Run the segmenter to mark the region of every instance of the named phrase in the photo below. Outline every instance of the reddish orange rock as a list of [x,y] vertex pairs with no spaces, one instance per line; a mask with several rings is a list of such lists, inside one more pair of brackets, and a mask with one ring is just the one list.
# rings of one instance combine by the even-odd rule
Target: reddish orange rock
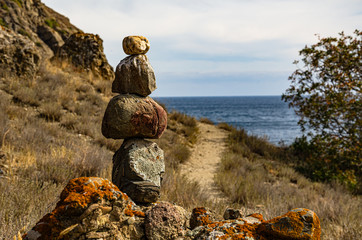
[[106,138],[121,139],[134,137],[143,138],[160,138],[167,126],[167,113],[162,107],[149,97],[142,97],[131,94],[124,94],[113,97],[109,103],[105,112],[102,124],[102,133]]
[[297,208],[279,217],[272,219],[261,224],[258,229],[258,232],[267,237],[279,239],[307,240],[320,240],[320,236],[321,232],[320,223],[318,216],[312,211],[308,209],[302,208]]
[[[69,239],[91,239],[91,236],[96,236],[97,228],[114,233],[114,235],[123,239],[122,236],[129,235],[129,232],[125,233],[121,231],[119,220],[131,217],[144,219],[145,215],[132,201],[127,195],[123,193],[112,183],[108,180],[96,177],[80,177],[70,181],[60,195],[60,200],[57,204],[55,209],[50,213],[46,214],[23,238],[27,240]],[[140,234],[143,235],[143,230]]]

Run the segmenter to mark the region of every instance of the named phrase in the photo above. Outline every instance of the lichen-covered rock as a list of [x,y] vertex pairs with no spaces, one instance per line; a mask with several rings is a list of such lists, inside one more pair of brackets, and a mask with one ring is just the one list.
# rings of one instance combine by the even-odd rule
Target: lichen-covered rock
[[258,228],[258,232],[264,236],[271,238],[282,239],[305,240],[319,240],[321,232],[320,226],[320,222],[318,216],[312,211],[307,209],[301,208],[297,208],[279,217],[274,218],[261,224]]
[[150,47],[150,45],[148,39],[142,36],[128,36],[123,39],[123,44],[122,42],[124,52],[128,55],[139,54],[146,54]]
[[[252,240],[269,240],[258,234],[256,231],[259,224],[264,221],[260,214],[253,214],[248,217],[255,219],[255,223],[251,223],[244,218],[240,218],[231,220],[215,221],[211,221],[210,218],[206,219],[205,218],[200,222],[198,226],[194,228],[186,234],[187,239],[229,239]],[[197,210],[199,216],[205,217],[208,214],[205,214],[205,209],[199,207]]]
[[118,65],[116,69],[115,79],[112,85],[112,91],[115,93],[119,93],[124,94],[128,93],[133,94],[137,94],[141,96],[147,96],[151,94],[156,88],[156,84],[155,75],[152,67],[148,60],[147,55],[133,55],[127,57],[121,61]]
[[224,240],[228,239],[251,240],[320,240],[320,226],[318,216],[309,209],[295,209],[279,217],[265,221],[261,214],[252,214],[246,217],[230,220],[224,220],[220,221],[214,220],[210,211],[202,207],[194,209],[190,221],[191,227],[190,231],[187,224],[189,216],[183,208],[166,202],[161,202],[151,205],[141,207],[136,205],[131,199],[108,180],[95,177],[81,177],[70,181],[60,195],[60,200],[53,211],[42,218],[22,239],[29,240],[41,240],[56,239],[79,240],[97,239],[110,240],[118,239],[133,240],[155,239],[164,240],[174,239],[193,240],[219,239]]
[[213,222],[215,219],[213,213],[209,210],[204,207],[196,207],[198,208],[194,208],[191,215],[190,224],[191,229],[193,229],[200,226],[204,226],[209,224]]
[[158,201],[161,183],[161,177],[165,170],[164,157],[163,151],[156,143],[142,139],[137,138],[125,139],[119,150],[114,155],[113,159],[112,182],[116,185],[136,202],[148,203]]
[[32,41],[25,37],[10,30],[4,28],[0,25],[0,77],[17,76],[34,77],[40,65],[41,58],[41,54]]
[[101,38],[97,35],[86,33],[79,32],[71,35],[59,49],[55,55],[51,60],[55,63],[61,63],[59,64],[69,63],[78,68],[84,70],[88,72],[92,72],[95,76],[110,80],[114,80],[114,74],[112,66],[110,66],[103,51],[103,42]]
[[155,205],[152,209],[146,212],[145,225],[145,231],[147,239],[151,240],[170,239],[176,239],[184,235],[187,227],[187,216],[184,214],[185,210],[179,207],[167,202],[160,202]]
[[119,191],[117,187],[109,181],[104,179],[93,177],[81,177],[70,181],[60,195],[60,200],[53,211],[45,216],[26,234],[25,239],[32,240],[61,239],[89,239],[100,238],[109,240],[114,239],[141,239],[144,235],[144,220],[145,214],[133,202],[127,195]]
[[102,133],[106,138],[121,139],[134,137],[145,138],[159,138],[167,127],[167,114],[165,110],[153,100],[149,97],[141,97],[136,95],[129,94],[125,95],[118,95],[111,99],[106,109],[102,123]]

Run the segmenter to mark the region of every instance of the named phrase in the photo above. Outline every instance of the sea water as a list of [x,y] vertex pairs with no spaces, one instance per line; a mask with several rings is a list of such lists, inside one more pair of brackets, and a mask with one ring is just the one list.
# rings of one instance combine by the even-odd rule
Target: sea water
[[280,96],[239,96],[235,97],[155,97],[154,99],[164,104],[168,111],[175,110],[197,118],[198,119],[203,117],[209,119],[215,123],[225,122],[235,127],[244,129],[250,134],[266,138],[271,142],[275,144],[283,143],[286,144],[291,144],[295,138],[301,136],[301,132],[297,123],[299,119],[294,112],[294,110],[288,107],[288,104],[282,101]]

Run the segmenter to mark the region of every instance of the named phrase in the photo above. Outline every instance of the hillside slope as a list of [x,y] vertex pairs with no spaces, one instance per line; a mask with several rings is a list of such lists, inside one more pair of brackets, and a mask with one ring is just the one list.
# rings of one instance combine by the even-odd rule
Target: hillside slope
[[[123,141],[106,140],[100,132],[101,122],[107,103],[112,96],[110,79],[82,70],[80,66],[75,67],[72,63],[60,64],[47,61],[68,41],[70,36],[99,41],[97,35],[84,35],[63,16],[48,8],[38,0],[0,0],[0,102],[0,239],[10,239],[19,232],[26,233],[42,217],[54,208],[61,191],[70,179],[83,176],[96,176],[111,179],[111,157]],[[174,202],[189,210],[197,206],[214,207],[217,215],[222,215],[226,206],[222,204],[216,205],[203,190],[206,185],[191,181],[181,173],[181,164],[189,164],[190,169],[195,165],[187,163],[194,154],[208,156],[201,144],[205,139],[214,138],[222,131],[222,136],[215,143],[226,148],[219,148],[218,152],[225,150],[221,158],[216,158],[215,165],[217,161],[221,161],[217,170],[215,179],[219,187],[234,207],[245,211],[260,212],[269,217],[284,213],[295,207],[315,206],[321,212],[323,239],[360,239],[362,230],[360,225],[361,211],[355,211],[361,207],[361,198],[349,195],[338,186],[329,186],[318,183],[312,183],[295,172],[287,163],[271,157],[276,147],[229,128],[225,131],[213,126],[209,136],[200,136],[205,134],[204,130],[194,118],[176,113],[169,113],[169,127],[161,139],[155,140],[165,152],[166,168],[162,189],[162,200]],[[215,172],[214,166],[211,171],[204,172],[208,179],[212,178]],[[98,44],[97,53],[103,53],[103,48]],[[86,52],[83,56],[94,56]]]

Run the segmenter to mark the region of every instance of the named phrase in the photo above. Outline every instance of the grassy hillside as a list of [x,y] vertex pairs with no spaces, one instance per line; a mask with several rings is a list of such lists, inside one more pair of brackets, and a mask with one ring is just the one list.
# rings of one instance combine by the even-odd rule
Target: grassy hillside
[[[46,213],[53,209],[61,190],[71,178],[83,176],[98,176],[111,179],[111,158],[122,142],[106,139],[101,135],[100,128],[104,111],[111,96],[111,82],[95,78],[91,75],[76,72],[72,69],[63,70],[44,64],[35,79],[15,78],[1,78],[0,86],[0,239],[9,239],[19,231],[24,232],[30,228]],[[361,198],[350,194],[337,184],[331,185],[312,182],[294,171],[293,157],[287,148],[277,147],[260,138],[248,135],[242,130],[237,130],[222,123],[219,127],[229,130],[228,149],[224,154],[220,169],[214,179],[219,187],[230,200],[228,206],[243,209],[245,213],[260,212],[267,218],[275,217],[295,207],[305,207],[314,210],[321,218],[323,239],[358,239],[362,238],[361,218]],[[179,173],[179,165],[189,159],[193,144],[197,143],[199,133],[196,119],[182,114],[173,112],[169,114],[169,126],[161,139],[155,140],[165,152],[166,169],[162,189],[162,199],[174,202],[188,209],[198,206],[206,206],[213,209],[220,216],[227,206],[212,202],[197,184],[188,181]]]
[[[113,153],[118,149],[122,142],[104,138],[101,134],[101,121],[107,104],[112,96],[111,91],[111,82],[95,78],[91,75],[76,72],[72,69],[64,70],[48,65],[43,65],[36,78],[32,79],[18,78],[1,78],[0,83],[0,239],[9,239],[21,229],[21,234],[28,230],[46,213],[53,209],[61,191],[70,179],[82,176],[98,176],[111,179],[111,165]],[[195,119],[182,114],[169,113],[169,128],[157,142],[165,152],[166,166],[166,173],[164,177],[162,193],[164,200],[172,200],[190,208],[202,197],[196,186],[180,176],[178,172],[178,165],[190,158],[190,147],[197,139],[197,128]]]

